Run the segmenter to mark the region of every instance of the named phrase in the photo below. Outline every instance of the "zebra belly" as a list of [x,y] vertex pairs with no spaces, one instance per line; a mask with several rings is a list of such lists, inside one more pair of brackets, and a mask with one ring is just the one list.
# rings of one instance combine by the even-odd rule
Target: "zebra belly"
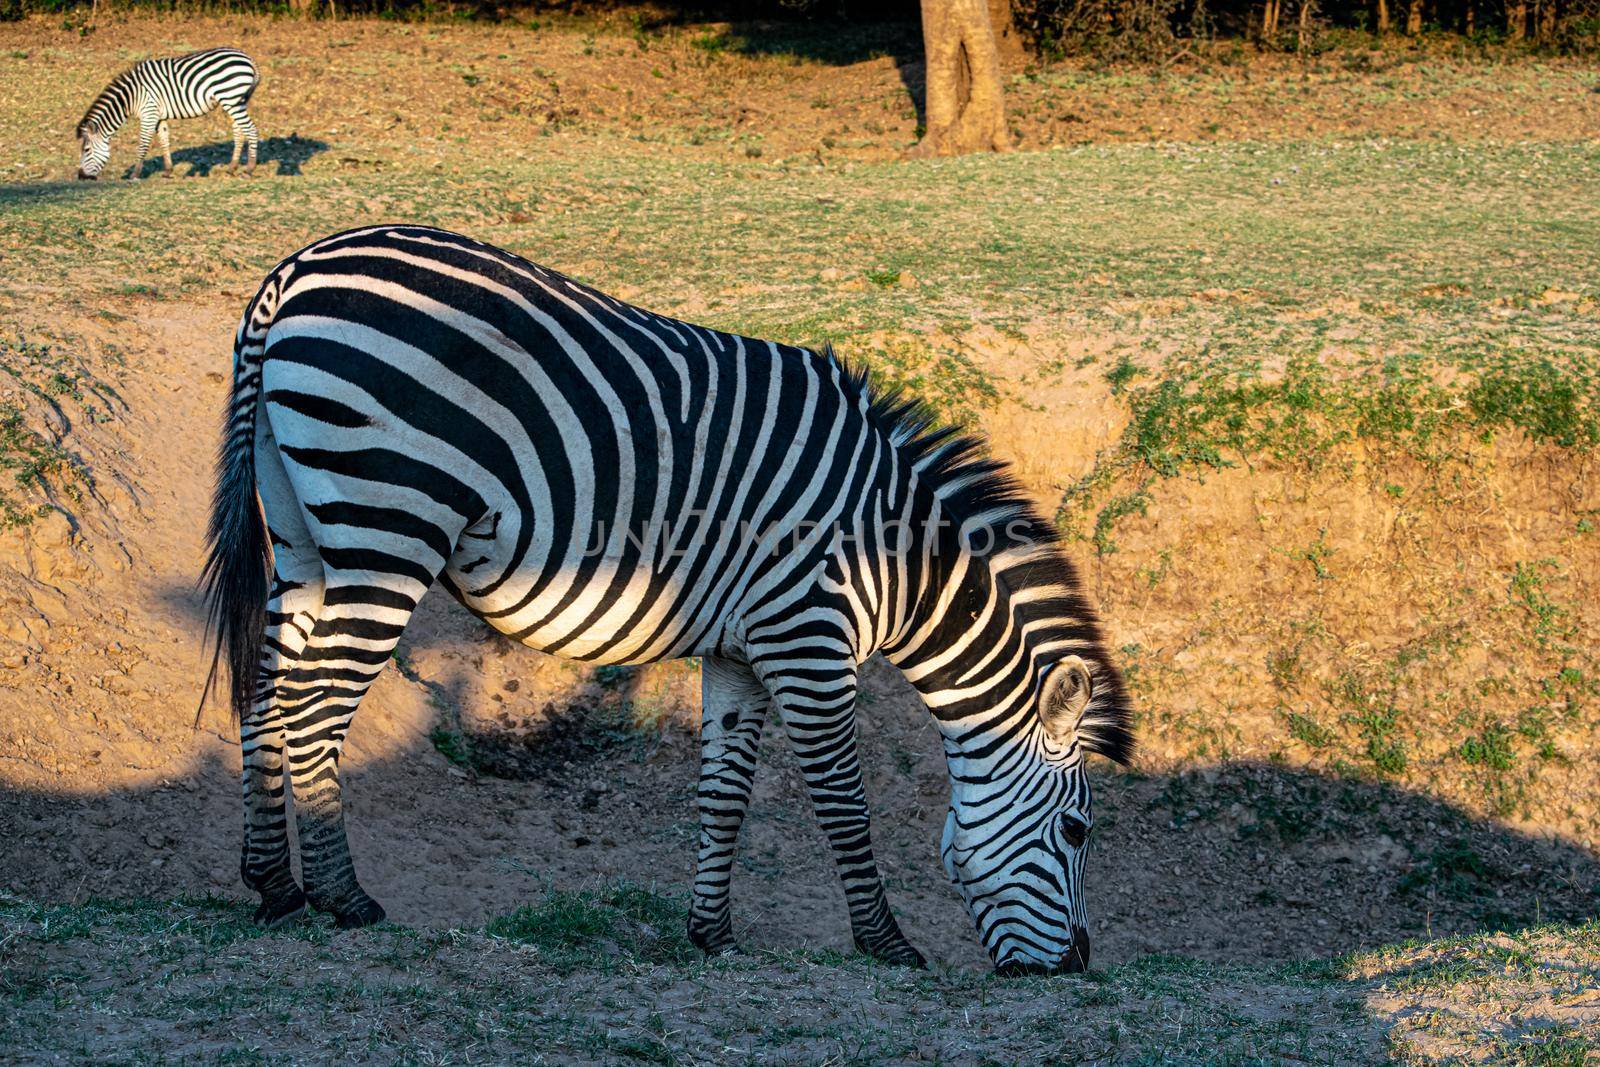
[[160,116],[164,120],[197,118],[216,110],[218,103],[215,99],[209,99],[197,102],[184,101],[168,103]]
[[[463,605],[496,630],[535,650],[599,664],[626,665],[708,654],[718,649],[726,628],[719,623],[694,629],[697,613],[683,607],[705,602],[705,590],[680,581],[661,568],[671,562],[661,556],[613,553],[591,539],[554,562],[516,568],[517,530],[497,511],[464,531],[444,575]],[[538,522],[524,559],[548,559],[551,539],[538,536]],[[579,544],[575,535],[561,542],[570,548]]]

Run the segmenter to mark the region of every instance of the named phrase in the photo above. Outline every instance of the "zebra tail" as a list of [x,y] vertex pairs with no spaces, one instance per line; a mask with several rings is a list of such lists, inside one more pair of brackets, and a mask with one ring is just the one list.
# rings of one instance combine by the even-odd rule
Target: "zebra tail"
[[216,465],[216,479],[207,533],[208,553],[200,579],[208,609],[208,638],[214,643],[212,663],[196,715],[197,724],[225,660],[229,677],[230,701],[237,722],[242,722],[249,712],[262,651],[273,554],[268,531],[257,494],[255,444],[265,330],[258,320],[260,295],[247,311],[235,346],[233,379],[224,418],[224,431]]

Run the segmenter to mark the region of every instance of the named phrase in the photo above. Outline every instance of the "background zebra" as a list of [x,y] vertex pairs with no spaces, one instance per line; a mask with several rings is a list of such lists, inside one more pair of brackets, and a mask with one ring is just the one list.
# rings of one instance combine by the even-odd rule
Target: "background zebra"
[[[1091,813],[1086,753],[1126,760],[1131,744],[1125,692],[1051,528],[1031,511],[1014,481],[969,438],[931,427],[913,404],[877,395],[829,354],[739,337],[649,314],[483,243],[432,228],[390,226],[351,231],[315,243],[275,267],[248,306],[238,331],[205,580],[241,726],[246,824],[242,876],[262,896],[258,922],[293,920],[308,902],[350,927],[385,914],[356,881],[343,828],[337,763],[355,708],[390,656],[419,599],[435,579],[491,626],[535,648],[603,665],[703,656],[699,846],[689,936],[708,953],[732,947],[728,885],[765,716],[775,706],[838,864],[857,946],[886,961],[921,963],[892,916],[872,853],[854,723],[858,665],[879,650],[900,667],[926,700],[943,739],[952,787],[941,855],[999,969],[1081,970],[1090,956],[1081,884]],[[286,774],[294,793],[305,890],[291,876],[284,800]]]
[[115,78],[92,103],[75,131],[81,143],[80,179],[96,179],[110,157],[110,139],[133,113],[139,118],[139,152],[130,177],[138,179],[153,136],[158,134],[167,176],[173,174],[167,119],[198,117],[220,107],[232,121],[234,141],[230,173],[236,172],[242,147],[248,141],[247,173],[254,173],[259,135],[246,106],[260,79],[253,61],[242,52],[231,48],[214,48],[181,56],[143,60]]

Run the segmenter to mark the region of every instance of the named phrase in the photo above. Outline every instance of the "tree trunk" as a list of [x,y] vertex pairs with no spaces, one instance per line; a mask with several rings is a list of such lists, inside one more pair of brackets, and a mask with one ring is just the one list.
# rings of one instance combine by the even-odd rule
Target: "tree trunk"
[[1264,42],[1270,43],[1274,42],[1278,32],[1281,0],[1266,0],[1262,16],[1261,36]]
[[1536,38],[1541,41],[1547,41],[1554,38],[1557,24],[1557,11],[1556,0],[1536,0],[1536,14],[1535,18]]
[[1305,50],[1309,28],[1309,20],[1314,4],[1314,0],[1300,0],[1300,5],[1298,21],[1296,52],[1303,54]]
[[949,156],[981,151],[1004,151],[1011,147],[1004,111],[1004,97],[998,50],[986,0],[921,0],[926,62],[926,132],[912,154],[927,156]]
[[1378,34],[1388,34],[1391,29],[1391,17],[1387,0],[1377,0],[1376,18]]
[[985,0],[1002,71],[1021,69],[1025,64],[1027,55],[1022,36],[1015,22],[1012,0]]
[[1520,40],[1524,38],[1526,31],[1526,5],[1524,0],[1510,0],[1506,5],[1507,25],[1507,37],[1512,40]]
[[1423,25],[1423,0],[1409,0],[1405,33],[1410,36],[1416,36],[1421,33]]

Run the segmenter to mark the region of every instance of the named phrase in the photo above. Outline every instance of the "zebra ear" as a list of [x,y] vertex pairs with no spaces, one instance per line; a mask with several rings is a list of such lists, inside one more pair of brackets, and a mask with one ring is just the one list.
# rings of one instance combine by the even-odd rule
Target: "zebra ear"
[[1069,656],[1056,663],[1045,680],[1040,703],[1040,714],[1046,728],[1053,738],[1064,743],[1076,735],[1092,695],[1092,681],[1089,666],[1080,656]]

